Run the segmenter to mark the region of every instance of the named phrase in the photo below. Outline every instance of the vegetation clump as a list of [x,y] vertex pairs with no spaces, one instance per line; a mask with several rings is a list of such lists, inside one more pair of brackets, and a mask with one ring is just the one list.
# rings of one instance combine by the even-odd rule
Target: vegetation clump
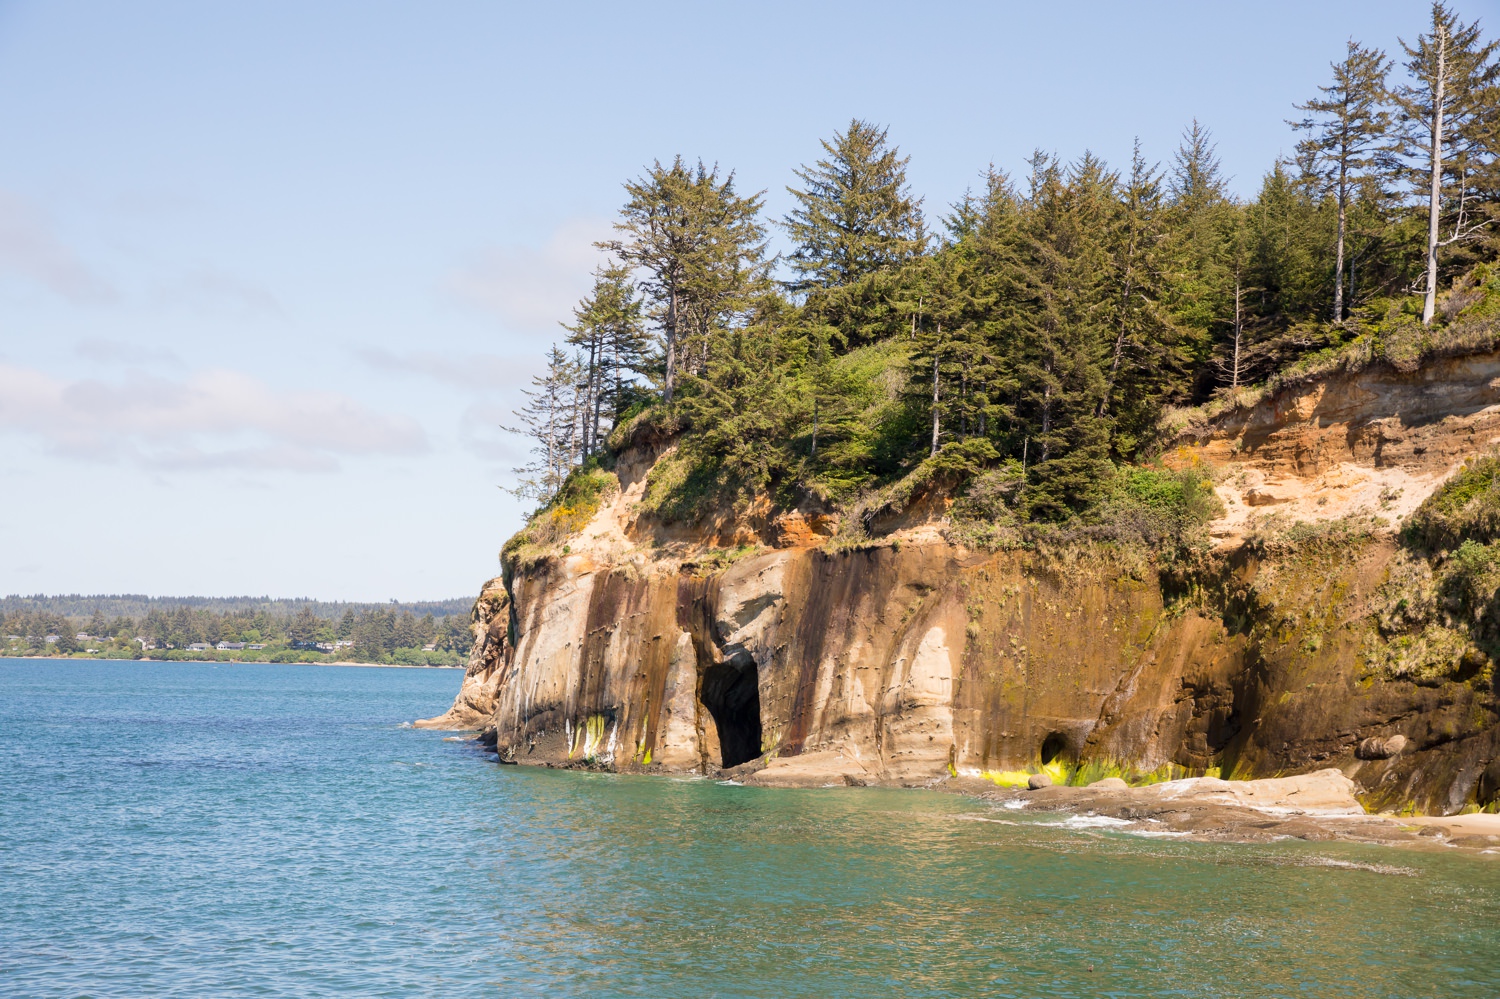
[[582,529],[594,516],[604,501],[619,490],[619,481],[616,475],[595,461],[573,470],[547,503],[535,512],[524,527],[507,541],[502,550],[501,559],[508,564],[531,564],[554,553],[561,542]]
[[1393,563],[1374,614],[1378,636],[1367,652],[1366,659],[1375,675],[1424,682],[1488,675],[1500,651],[1500,481],[1500,457],[1489,455],[1472,460],[1423,502],[1405,522],[1401,533],[1404,549]]

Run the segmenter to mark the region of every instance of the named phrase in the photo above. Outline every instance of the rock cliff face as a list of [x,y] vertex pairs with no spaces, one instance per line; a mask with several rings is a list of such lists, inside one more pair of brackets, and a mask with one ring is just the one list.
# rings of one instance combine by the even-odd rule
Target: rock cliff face
[[[636,515],[655,450],[624,454],[616,468],[621,488],[555,553],[507,567],[507,580],[488,583],[475,610],[476,650],[457,702],[433,727],[482,728],[504,762],[715,773],[767,784],[884,783],[916,785],[1057,761],[1154,770],[1164,765],[1254,778],[1336,767],[1360,785],[1366,805],[1448,813],[1497,795],[1500,718],[1488,668],[1436,682],[1383,679],[1369,669],[1370,623],[1400,546],[1388,526],[1342,544],[1314,543],[1279,553],[1254,538],[1257,515],[1323,523],[1357,513],[1383,516],[1392,526],[1500,431],[1500,355],[1451,360],[1414,375],[1384,369],[1338,376],[1278,395],[1184,434],[1167,459],[1213,465],[1227,514],[1212,526],[1217,550],[1191,571],[1167,573],[1094,555],[1048,558],[1029,552],[978,553],[944,539],[943,504],[930,503],[869,546],[843,549],[827,542],[836,520],[799,513],[673,533]],[[708,549],[732,536],[742,557]]]

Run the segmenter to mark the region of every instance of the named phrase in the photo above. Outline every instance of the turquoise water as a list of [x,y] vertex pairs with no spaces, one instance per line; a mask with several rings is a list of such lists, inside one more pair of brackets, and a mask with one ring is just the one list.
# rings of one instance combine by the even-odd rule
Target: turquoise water
[[8,996],[588,996],[595,997],[1176,996],[1493,996],[1500,993],[1500,864],[1490,857],[1326,844],[1205,845],[1082,828],[937,793],[853,790],[777,792],[692,780],[571,773],[494,765],[472,747],[400,723],[445,709],[460,680],[457,671],[0,660],[0,994]]

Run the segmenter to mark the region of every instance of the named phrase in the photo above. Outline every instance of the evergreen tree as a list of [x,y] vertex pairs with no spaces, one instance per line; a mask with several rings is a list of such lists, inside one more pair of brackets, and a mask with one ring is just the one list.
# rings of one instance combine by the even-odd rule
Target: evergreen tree
[[417,619],[408,610],[403,612],[394,624],[392,639],[392,648],[414,648],[424,644],[417,626]]
[[555,344],[548,351],[546,372],[532,377],[532,388],[523,390],[527,400],[522,409],[514,411],[521,425],[507,430],[530,437],[532,462],[513,470],[516,485],[506,490],[521,498],[532,498],[544,503],[556,493],[579,458],[581,394],[578,389],[582,366]]
[[1350,39],[1344,61],[1331,64],[1334,78],[1332,85],[1318,87],[1325,96],[1295,107],[1309,115],[1291,123],[1293,128],[1311,133],[1299,148],[1310,155],[1313,172],[1327,183],[1336,201],[1337,218],[1332,315],[1334,323],[1342,322],[1346,315],[1344,290],[1346,234],[1350,202],[1365,174],[1379,164],[1391,119],[1385,106],[1386,78],[1391,62],[1380,50],[1363,48]]
[[787,189],[799,204],[781,223],[798,247],[788,260],[796,276],[787,286],[795,292],[849,285],[869,273],[900,264],[922,254],[926,240],[920,200],[911,195],[905,174],[909,157],[900,157],[898,148],[887,145],[887,129],[853,118],[846,129],[821,143],[828,157],[794,171],[804,187]]
[[1103,366],[1108,332],[1100,321],[1099,303],[1111,292],[1104,282],[1105,252],[1099,236],[1107,223],[1113,179],[1097,160],[1087,154],[1065,178],[1055,162],[1033,158],[1032,196],[1025,211],[1034,254],[1031,276],[1036,296],[1021,347],[1019,371],[1024,412],[1031,426],[1030,443],[1037,448],[1027,496],[1027,511],[1041,519],[1061,519],[1084,508],[1098,493],[1107,461],[1108,421],[1099,414],[1107,386]]
[[320,627],[321,623],[307,606],[302,606],[287,625],[287,634],[289,639],[294,642],[307,642],[315,640]]
[[1108,295],[1104,316],[1111,334],[1105,389],[1098,408],[1099,417],[1114,416],[1114,450],[1130,456],[1141,436],[1147,431],[1163,399],[1183,397],[1189,386],[1180,347],[1181,334],[1163,302],[1168,295],[1164,247],[1167,219],[1160,168],[1146,163],[1138,139],[1133,150],[1130,175],[1122,184],[1111,179],[1105,198],[1113,198],[1117,206],[1100,212],[1108,221],[1101,224],[1106,239]]
[[1169,304],[1174,320],[1182,331],[1184,348],[1195,361],[1202,361],[1211,353],[1212,332],[1225,310],[1227,284],[1222,269],[1222,219],[1225,203],[1225,183],[1210,131],[1195,119],[1183,133],[1167,183],[1168,225],[1170,233],[1163,248],[1172,276]]
[[601,436],[619,417],[623,410],[628,387],[633,386],[635,375],[649,370],[649,348],[642,322],[641,305],[627,270],[617,264],[596,269],[594,287],[574,310],[574,324],[564,326],[570,333],[567,342],[579,349],[582,365],[580,409],[584,415],[581,448],[584,458],[599,450]]
[[741,197],[735,192],[733,172],[720,180],[717,167],[708,170],[700,160],[695,170],[686,166],[679,155],[668,168],[656,162],[646,176],[625,184],[629,198],[615,227],[622,237],[598,244],[627,265],[645,272],[643,286],[661,335],[664,364],[663,399],[672,403],[683,361],[684,338],[697,334],[701,339],[699,362],[708,354],[708,336],[716,324],[742,304],[766,273],[764,231],[758,220],[762,196]]
[[1211,131],[1195,118],[1182,134],[1182,141],[1175,155],[1170,185],[1170,193],[1174,203],[1185,206],[1190,210],[1196,210],[1224,197],[1225,182]]
[[[1433,317],[1439,273],[1439,251],[1447,246],[1479,237],[1483,220],[1475,217],[1476,206],[1471,201],[1494,115],[1495,87],[1500,68],[1492,59],[1500,40],[1482,41],[1477,21],[1466,25],[1441,2],[1432,4],[1429,32],[1418,36],[1415,46],[1400,42],[1409,60],[1404,64],[1412,81],[1396,88],[1392,95],[1398,111],[1399,151],[1407,163],[1406,176],[1427,203],[1427,227],[1423,323],[1429,325]],[[1446,215],[1448,237],[1441,236]]]

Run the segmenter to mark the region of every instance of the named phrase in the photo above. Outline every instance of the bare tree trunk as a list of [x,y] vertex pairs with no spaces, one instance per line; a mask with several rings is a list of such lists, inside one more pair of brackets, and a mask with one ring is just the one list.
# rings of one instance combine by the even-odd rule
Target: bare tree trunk
[[589,352],[585,396],[583,401],[584,421],[582,439],[582,452],[585,459],[594,452],[598,425],[598,415],[597,400],[600,394],[598,384],[601,353],[597,326],[590,331]]
[[595,451],[600,450],[601,446],[598,440],[599,429],[602,413],[602,403],[605,374],[604,355],[605,345],[602,338],[597,345],[598,359],[596,373],[593,382],[591,434]]
[[940,431],[939,414],[939,354],[935,351],[933,367],[932,411],[931,455],[937,455]]
[[1347,149],[1341,149],[1339,167],[1337,235],[1336,252],[1336,275],[1333,314],[1333,323],[1341,323],[1344,317],[1344,308],[1343,279],[1345,264],[1345,247],[1347,192],[1347,167],[1348,153]]
[[[1048,460],[1050,448],[1049,443],[1052,409],[1052,387],[1049,383],[1044,390],[1044,398],[1042,410],[1042,463]],[[1050,376],[1050,362],[1046,370]]]
[[961,368],[960,404],[959,408],[960,416],[960,438],[966,438],[968,434],[967,389],[966,369]]
[[664,326],[665,340],[665,367],[664,400],[668,405],[672,402],[675,385],[676,361],[676,337],[678,318],[677,290],[675,284],[669,292],[668,311]]
[[1357,302],[1356,293],[1356,274],[1357,254],[1351,254],[1349,261],[1348,295],[1347,300],[1350,311],[1355,307]]
[[1241,306],[1242,294],[1240,272],[1236,268],[1234,339],[1231,388],[1238,388],[1240,375],[1242,336],[1242,310]]
[[1123,350],[1127,340],[1128,324],[1128,304],[1133,288],[1131,269],[1128,265],[1122,290],[1122,298],[1120,327],[1114,347],[1111,369],[1105,392],[1096,413],[1100,417],[1107,415],[1110,400],[1122,360]]
[[1446,26],[1438,25],[1438,58],[1437,77],[1433,100],[1433,109],[1431,133],[1431,168],[1429,202],[1427,276],[1423,313],[1423,325],[1429,325],[1434,315],[1438,273],[1439,222],[1441,189],[1443,112],[1446,93],[1446,61],[1448,36]]
[[812,459],[816,458],[817,443],[819,424],[818,420],[819,416],[818,400],[814,393],[813,406],[813,422],[812,437],[810,455]]

